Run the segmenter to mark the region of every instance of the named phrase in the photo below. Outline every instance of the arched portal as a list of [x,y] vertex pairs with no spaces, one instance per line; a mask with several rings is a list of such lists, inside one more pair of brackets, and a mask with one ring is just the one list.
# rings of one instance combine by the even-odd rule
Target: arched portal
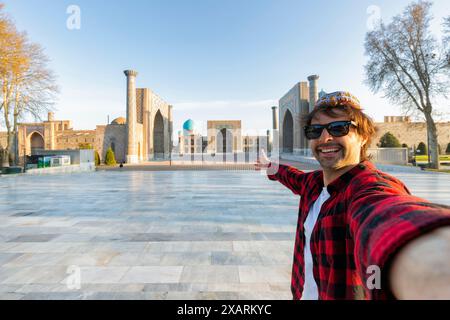
[[218,132],[216,142],[217,140],[217,148],[216,146],[217,153],[222,153],[223,155],[223,161],[226,162],[226,155],[233,152],[233,146],[232,148],[233,140],[233,135],[231,131],[225,128],[224,128]]
[[153,140],[154,158],[164,158],[164,143],[165,145],[164,136],[164,123],[163,118],[160,111],[158,110],[154,120]]
[[45,143],[43,138],[41,134],[37,132],[34,132],[30,137],[30,142],[31,154],[34,155],[38,154],[39,152],[40,151],[45,150]]
[[284,117],[283,126],[282,137],[283,135],[283,152],[292,153],[293,151],[293,118],[291,112],[287,110]]

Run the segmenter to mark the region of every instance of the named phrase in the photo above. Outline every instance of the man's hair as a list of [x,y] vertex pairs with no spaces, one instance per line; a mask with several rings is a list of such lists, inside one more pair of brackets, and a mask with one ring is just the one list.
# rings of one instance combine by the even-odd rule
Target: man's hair
[[333,118],[337,118],[343,115],[334,111],[339,110],[348,116],[350,120],[356,122],[357,126],[356,130],[358,134],[368,140],[361,148],[360,161],[370,160],[371,157],[367,155],[367,150],[371,143],[374,136],[376,132],[376,128],[372,119],[367,115],[360,109],[356,109],[346,105],[338,105],[333,107],[329,106],[323,106],[317,107],[311,112],[303,117],[302,122],[303,126],[310,125],[313,119],[316,118],[319,113],[324,114],[328,116]]

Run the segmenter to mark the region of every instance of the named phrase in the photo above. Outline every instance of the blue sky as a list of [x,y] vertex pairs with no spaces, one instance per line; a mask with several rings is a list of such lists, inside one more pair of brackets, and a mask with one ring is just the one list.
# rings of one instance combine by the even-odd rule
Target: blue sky
[[[364,84],[364,37],[376,9],[385,21],[401,11],[411,1],[372,1],[228,0],[131,0],[127,1],[81,0],[64,1],[42,0],[5,0],[7,14],[11,15],[20,30],[26,31],[34,42],[40,43],[51,60],[51,67],[57,75],[61,91],[56,106],[56,118],[72,120],[76,129],[94,129],[96,124],[106,124],[108,114],[111,120],[126,114],[124,69],[136,69],[139,73],[137,87],[149,87],[174,107],[174,131],[180,130],[185,119],[191,118],[197,122],[199,129],[204,129],[207,119],[241,119],[245,130],[265,130],[271,127],[271,108],[296,82],[305,81],[308,75],[320,74],[319,88],[329,92],[342,89],[349,90],[359,97],[367,112],[379,122],[386,115],[400,115],[401,109],[391,105],[379,95],[374,96]],[[447,0],[434,1],[432,30],[439,37],[442,17],[450,14]],[[69,30],[65,24],[69,16],[66,12],[68,5],[78,5],[81,10],[81,30]]]

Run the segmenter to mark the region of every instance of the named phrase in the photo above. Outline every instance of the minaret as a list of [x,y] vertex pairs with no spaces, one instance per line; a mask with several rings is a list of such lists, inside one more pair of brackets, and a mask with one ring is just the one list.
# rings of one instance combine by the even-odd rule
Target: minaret
[[168,115],[169,133],[169,149],[168,151],[170,159],[171,159],[172,155],[173,141],[173,107],[174,106],[170,105],[168,107]]
[[309,110],[310,112],[313,110],[316,103],[318,99],[318,84],[317,79],[318,81],[319,77],[318,75],[312,75],[307,78],[309,82],[309,103],[310,105]]
[[136,149],[136,111],[136,86],[135,84],[136,80],[137,72],[132,70],[123,71],[127,77],[127,122],[126,126],[127,130],[126,157],[126,161],[130,164],[138,162],[138,157]]
[[276,154],[278,154],[279,136],[280,136],[279,131],[279,123],[278,112],[278,108],[277,106],[273,106],[272,108],[273,124],[272,143],[271,150],[270,148],[270,153],[272,156]]
[[278,130],[279,121],[278,120],[278,108],[277,106],[273,106],[272,109],[273,113],[272,111],[273,121],[273,130]]

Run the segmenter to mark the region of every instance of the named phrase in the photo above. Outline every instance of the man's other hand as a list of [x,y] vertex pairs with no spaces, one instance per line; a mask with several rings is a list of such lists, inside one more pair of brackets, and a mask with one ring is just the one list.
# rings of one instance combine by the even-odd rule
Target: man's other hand
[[255,170],[259,171],[262,170],[266,170],[269,166],[271,162],[269,158],[267,156],[264,149],[261,149],[259,160],[256,161],[255,166]]

